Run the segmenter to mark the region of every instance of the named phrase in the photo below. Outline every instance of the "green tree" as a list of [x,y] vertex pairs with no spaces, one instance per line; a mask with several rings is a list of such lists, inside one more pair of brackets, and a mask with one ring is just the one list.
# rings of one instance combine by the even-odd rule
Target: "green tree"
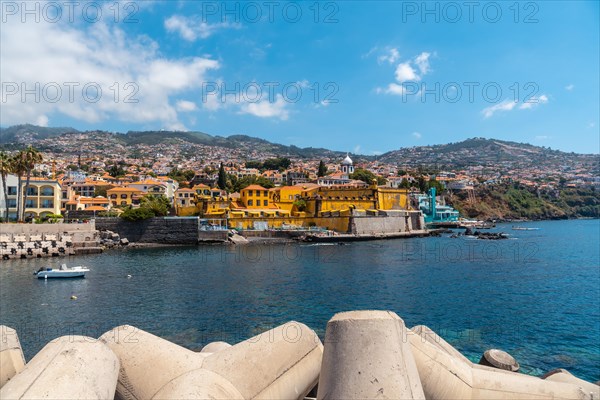
[[6,200],[5,216],[5,220],[8,221],[9,215],[9,205],[7,199],[8,199],[8,195],[7,178],[8,174],[12,173],[13,171],[12,158],[5,152],[0,152],[0,176],[2,187],[3,187],[4,197]]
[[246,161],[245,166],[247,168],[251,168],[262,169],[263,165],[260,161]]
[[11,172],[17,176],[17,193],[18,195],[16,205],[16,215],[18,220],[21,213],[22,205],[22,179],[26,172],[26,167],[25,167],[23,151],[21,151],[12,157],[10,161],[11,167]]
[[103,197],[107,197],[107,187],[105,186],[96,186],[94,190],[94,197],[102,196]]
[[113,164],[115,165],[110,166],[107,171],[109,175],[115,178],[125,176],[126,172],[122,166],[118,164]]
[[319,163],[317,176],[320,177],[327,175],[327,168],[324,163],[322,159]]
[[428,188],[428,185],[426,180],[425,179],[422,175],[419,175],[418,179],[417,177],[417,185],[420,191],[420,192],[424,193],[427,192]]
[[173,179],[177,181],[180,185],[181,186],[184,182],[188,182],[189,181],[196,175],[195,171],[191,170],[179,170],[179,169],[175,167],[169,172],[168,176]]
[[385,179],[376,175],[372,172],[368,170],[360,168],[356,168],[354,172],[348,176],[352,179],[360,180],[370,185],[372,184],[373,180],[376,180],[378,185],[383,185],[387,182]]
[[264,161],[261,169],[264,170],[284,170],[290,167],[291,163],[291,159],[284,157],[277,157],[279,158],[268,159]]
[[403,178],[399,186],[400,188],[409,189],[410,187],[410,182],[405,178]]
[[297,209],[300,212],[306,211],[307,206],[307,202],[303,199],[299,199],[295,201],[294,200],[293,204]]
[[169,212],[171,205],[170,201],[166,196],[162,195],[155,195],[150,194],[143,196],[140,202],[140,207],[148,210],[152,212],[156,216],[166,216]]
[[123,212],[120,216],[123,219],[130,221],[145,220],[154,217],[155,215],[151,210],[144,208],[129,208]]
[[24,219],[24,215],[28,197],[28,191],[32,170],[34,169],[35,165],[40,163],[43,161],[43,157],[41,153],[30,145],[25,150],[20,153],[21,155],[23,166],[25,170],[26,178],[25,190],[23,190],[23,206],[20,211],[21,211],[21,215],[19,216],[18,221],[22,221]]
[[218,186],[221,190],[225,190],[227,187],[227,175],[224,168],[223,163],[221,163],[219,168],[217,184]]
[[443,184],[435,179],[435,178],[431,179],[430,179],[427,185],[429,189],[433,187],[437,188],[436,189],[436,193],[438,194],[441,194],[444,190],[445,189]]

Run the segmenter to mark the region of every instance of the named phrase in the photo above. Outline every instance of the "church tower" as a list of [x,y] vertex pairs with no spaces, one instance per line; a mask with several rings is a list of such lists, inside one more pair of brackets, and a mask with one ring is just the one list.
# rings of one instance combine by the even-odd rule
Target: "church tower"
[[347,155],[341,164],[341,170],[345,179],[349,179],[349,175],[353,173],[354,173],[354,168],[352,159],[350,158],[348,154]]

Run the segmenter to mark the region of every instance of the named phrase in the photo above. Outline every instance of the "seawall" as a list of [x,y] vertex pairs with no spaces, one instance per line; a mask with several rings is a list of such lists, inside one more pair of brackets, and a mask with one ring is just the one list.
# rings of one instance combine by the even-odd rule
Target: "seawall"
[[89,223],[77,224],[63,223],[51,224],[12,224],[8,223],[0,224],[0,259],[7,260],[11,259],[32,258],[73,255],[78,254],[98,253],[102,251],[99,245],[99,236],[93,220]]
[[[127,238],[130,242],[147,243],[180,244],[197,244],[199,235],[198,226],[198,218],[194,217],[188,218],[170,218],[155,218],[139,221],[127,221],[120,218],[96,218],[96,228],[99,230],[107,230],[118,233],[123,238]],[[223,232],[226,240],[226,231]]]

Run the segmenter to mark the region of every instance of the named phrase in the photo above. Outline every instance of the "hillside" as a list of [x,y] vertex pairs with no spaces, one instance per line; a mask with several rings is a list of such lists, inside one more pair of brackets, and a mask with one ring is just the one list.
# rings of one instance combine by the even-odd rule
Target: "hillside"
[[515,184],[504,184],[487,187],[481,186],[475,192],[475,202],[469,201],[466,192],[451,193],[446,195],[447,202],[460,211],[462,216],[484,220],[523,219],[532,220],[578,218],[584,217],[591,218],[600,218],[600,198],[594,188],[565,188],[558,190],[550,190],[542,191]]
[[[338,159],[345,153],[321,148],[302,148],[274,143],[261,139],[244,135],[233,135],[228,137],[216,136],[201,132],[152,131],[117,133],[98,131],[81,132],[69,127],[59,128],[49,128],[30,125],[20,125],[7,128],[0,128],[0,146],[7,148],[18,148],[26,144],[31,144],[43,150],[66,154],[75,154],[101,148],[121,157],[137,156],[171,147],[184,157],[199,152],[205,157],[222,152],[229,152],[235,157],[248,158],[284,156],[301,159]],[[380,156],[351,155],[356,162],[375,161],[404,168],[426,167],[429,171],[452,170],[468,170],[472,173],[480,172],[484,175],[509,175],[526,171],[545,171],[549,173],[566,174],[581,172],[598,176],[600,172],[600,156],[596,154],[582,154],[568,153],[523,143],[481,138],[473,138],[460,142],[438,145],[403,148],[385,153]]]
[[567,165],[573,168],[582,167],[600,173],[600,157],[596,154],[584,154],[568,153],[544,147],[535,146],[530,144],[481,138],[472,138],[461,142],[439,145],[404,148],[383,154],[378,159],[384,162],[398,162],[402,165],[422,165],[442,170],[447,169],[467,169],[475,166],[500,168],[504,166],[508,168],[519,166],[537,166],[541,168],[550,166]]
[[[130,131],[126,133],[115,133],[103,131],[88,131],[82,132],[70,127],[58,128],[49,128],[26,124],[14,126],[7,128],[0,128],[0,147],[9,148],[16,148],[21,147],[25,144],[31,144],[41,149],[60,153],[79,152],[82,146],[70,146],[71,139],[75,139],[85,146],[91,144],[103,146],[112,145],[119,147],[129,148],[130,152],[134,152],[138,146],[176,145],[189,144],[228,149],[245,150],[248,154],[255,153],[264,153],[275,156],[288,156],[300,158],[337,158],[346,153],[320,148],[300,148],[294,145],[288,146],[245,135],[233,135],[228,137],[214,136],[201,132],[155,131]],[[81,143],[82,140],[89,143]],[[358,157],[367,159],[370,157]]]

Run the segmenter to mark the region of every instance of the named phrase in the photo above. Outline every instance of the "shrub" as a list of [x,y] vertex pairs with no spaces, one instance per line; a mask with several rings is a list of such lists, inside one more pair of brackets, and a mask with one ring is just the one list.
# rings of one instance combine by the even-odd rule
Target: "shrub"
[[146,208],[140,208],[132,209],[134,208],[126,210],[122,213],[120,217],[126,220],[130,221],[134,221],[143,220],[151,218],[155,216],[154,212]]

